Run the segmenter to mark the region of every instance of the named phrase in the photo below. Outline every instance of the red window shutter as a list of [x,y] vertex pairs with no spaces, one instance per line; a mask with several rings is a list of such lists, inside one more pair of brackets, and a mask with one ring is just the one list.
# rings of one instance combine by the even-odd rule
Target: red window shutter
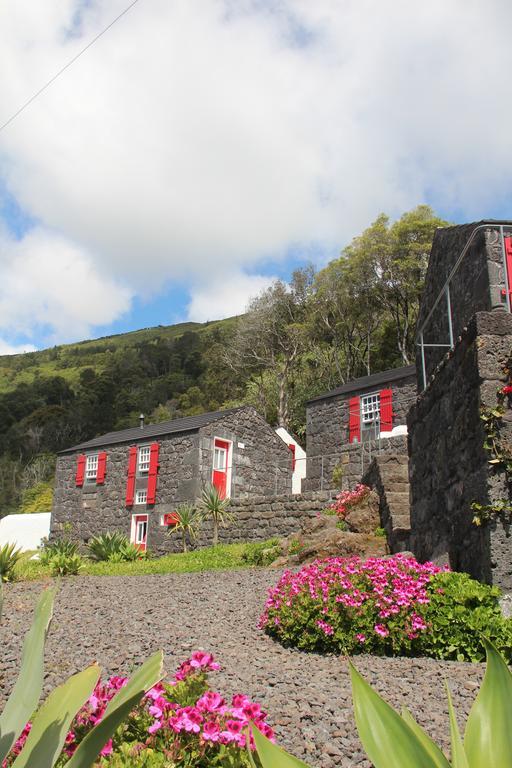
[[512,305],[512,237],[505,237],[504,240],[505,244],[506,264],[508,285],[506,286]]
[[75,482],[77,487],[83,486],[84,482],[85,471],[86,461],[86,457],[83,453],[77,457],[77,464]]
[[106,469],[107,453],[105,452],[100,452],[98,456],[98,464],[97,469],[96,484],[103,484],[105,480],[106,473]]
[[360,411],[360,398],[356,396],[349,399],[349,442],[352,443],[361,441]]
[[156,498],[157,475],[158,471],[159,443],[153,443],[150,448],[150,462],[148,475],[147,498],[147,504],[155,504]]
[[138,451],[136,446],[129,447],[128,473],[126,491],[126,506],[132,506],[134,501],[135,484],[137,460],[137,455]]
[[291,450],[292,456],[292,471],[296,470],[295,469],[296,463],[296,447],[294,443],[288,445],[290,452]]
[[385,389],[380,391],[380,432],[391,432],[393,428],[392,394],[392,389]]

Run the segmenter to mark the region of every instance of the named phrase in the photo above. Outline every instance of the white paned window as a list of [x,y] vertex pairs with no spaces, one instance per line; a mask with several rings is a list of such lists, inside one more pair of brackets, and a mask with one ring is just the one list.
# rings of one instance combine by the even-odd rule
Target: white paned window
[[225,448],[219,447],[214,447],[214,462],[213,469],[217,471],[226,471],[226,460],[227,452]]
[[149,471],[150,459],[150,446],[144,446],[139,448],[138,459],[138,467],[139,473],[146,473]]
[[136,491],[135,505],[136,504],[146,504],[147,502],[147,490],[145,489],[140,489]]
[[135,544],[145,544],[147,535],[147,526],[148,528],[147,518],[136,521],[135,532]]
[[361,397],[361,420],[363,425],[372,425],[376,423],[380,420],[380,396],[378,392],[373,394],[365,395]]
[[85,475],[86,481],[95,481],[97,476],[98,464],[98,454],[94,454],[92,455],[88,455],[86,459],[86,464]]

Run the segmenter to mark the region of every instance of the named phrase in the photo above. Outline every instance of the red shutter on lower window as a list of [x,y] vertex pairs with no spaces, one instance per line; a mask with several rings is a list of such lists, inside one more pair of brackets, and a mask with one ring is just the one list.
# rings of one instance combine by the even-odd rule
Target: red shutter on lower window
[[392,389],[385,389],[380,391],[380,432],[391,432],[393,428],[392,394]]
[[508,283],[506,287],[508,291],[512,306],[512,237],[504,237],[505,249],[506,260],[507,276],[507,281]]
[[126,506],[132,506],[134,501],[135,483],[136,476],[137,456],[138,451],[136,446],[129,447],[128,473],[126,491]]
[[159,443],[153,443],[150,447],[150,460],[148,476],[147,495],[147,504],[155,504],[156,498],[157,475],[158,471]]
[[360,398],[356,396],[349,399],[349,442],[352,443],[361,441],[361,430],[360,407]]
[[96,484],[103,484],[105,480],[106,472],[107,452],[100,452],[98,455],[98,460],[96,480]]
[[292,456],[292,471],[296,470],[295,469],[296,463],[296,447],[294,443],[288,445],[290,452],[291,450]]
[[84,454],[78,456],[77,460],[77,464],[75,482],[76,486],[79,487],[83,486],[85,473],[86,457]]

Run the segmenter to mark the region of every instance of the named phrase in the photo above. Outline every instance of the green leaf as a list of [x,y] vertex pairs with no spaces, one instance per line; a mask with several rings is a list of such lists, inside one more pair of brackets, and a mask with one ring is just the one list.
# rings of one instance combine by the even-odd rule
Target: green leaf
[[356,722],[360,739],[369,758],[376,768],[438,768],[438,765],[410,727],[371,687],[361,676],[350,662],[349,664]]
[[439,768],[450,768],[450,765],[440,748],[437,745],[423,729],[419,725],[415,720],[407,708],[404,707],[402,711],[402,717],[405,722],[411,729],[418,739],[423,745],[434,761],[435,765]]
[[512,764],[512,675],[500,654],[488,640],[484,639],[487,657],[487,666],[481,688],[469,714],[465,733],[464,742],[469,768],[480,768],[487,766],[494,768],[509,768]]
[[98,665],[94,664],[81,672],[72,676],[64,683],[52,691],[45,702],[38,711],[32,723],[32,727],[21,753],[14,761],[12,768],[24,768],[37,765],[37,768],[52,768],[60,755],[71,723],[78,711],[88,699],[100,677],[100,669]]
[[307,764],[288,753],[282,748],[272,742],[260,732],[257,727],[251,726],[252,734],[255,742],[257,753],[263,768],[310,768]]
[[448,701],[448,706],[450,722],[451,748],[451,760],[453,768],[469,768],[466,754],[460,733],[454,709],[450,690],[448,684],[446,684],[446,688]]
[[11,694],[0,717],[0,762],[5,758],[36,708],[40,699],[43,683],[44,645],[48,628],[52,614],[55,589],[47,589],[42,594],[35,610],[32,626],[26,636],[24,643],[20,671]]
[[79,745],[75,753],[65,765],[66,768],[89,768],[92,764],[104,746],[131,711],[139,702],[146,692],[162,679],[163,673],[163,653],[159,650],[143,664],[138,669],[125,686],[121,688],[108,704],[103,718],[86,736]]

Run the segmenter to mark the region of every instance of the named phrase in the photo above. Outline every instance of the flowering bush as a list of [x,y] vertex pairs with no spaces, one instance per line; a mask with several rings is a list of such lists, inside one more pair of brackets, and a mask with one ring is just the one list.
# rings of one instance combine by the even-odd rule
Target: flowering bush
[[271,589],[259,625],[283,644],[306,650],[341,652],[351,655],[364,652],[387,655],[425,655],[440,658],[475,661],[485,658],[482,631],[510,658],[512,653],[512,621],[502,618],[498,603],[499,590],[479,583],[464,574],[452,573],[431,563],[419,564],[414,558],[397,555],[390,558],[373,558],[363,561],[358,557],[319,560],[295,573],[286,570],[275,587]]
[[369,494],[371,489],[367,486],[363,484],[357,484],[353,490],[345,490],[338,493],[334,502],[330,507],[341,519],[345,519],[351,507],[355,506],[357,504]]
[[[160,683],[153,687],[101,751],[102,758],[98,765],[110,768],[125,766],[171,766],[175,768],[190,768],[214,765],[242,768],[250,765],[246,749],[247,726],[251,722],[267,737],[274,741],[273,733],[259,704],[251,701],[245,695],[235,694],[228,705],[220,693],[210,689],[208,685],[208,673],[221,668],[211,655],[197,650],[177,670],[172,680],[168,684]],[[87,702],[78,713],[67,735],[64,751],[56,766],[63,766],[95,724],[102,720],[108,704],[118,690],[127,683],[127,678],[114,676],[98,684]],[[8,768],[22,749],[31,727],[29,722],[2,768]],[[252,735],[249,746],[254,749]]]

